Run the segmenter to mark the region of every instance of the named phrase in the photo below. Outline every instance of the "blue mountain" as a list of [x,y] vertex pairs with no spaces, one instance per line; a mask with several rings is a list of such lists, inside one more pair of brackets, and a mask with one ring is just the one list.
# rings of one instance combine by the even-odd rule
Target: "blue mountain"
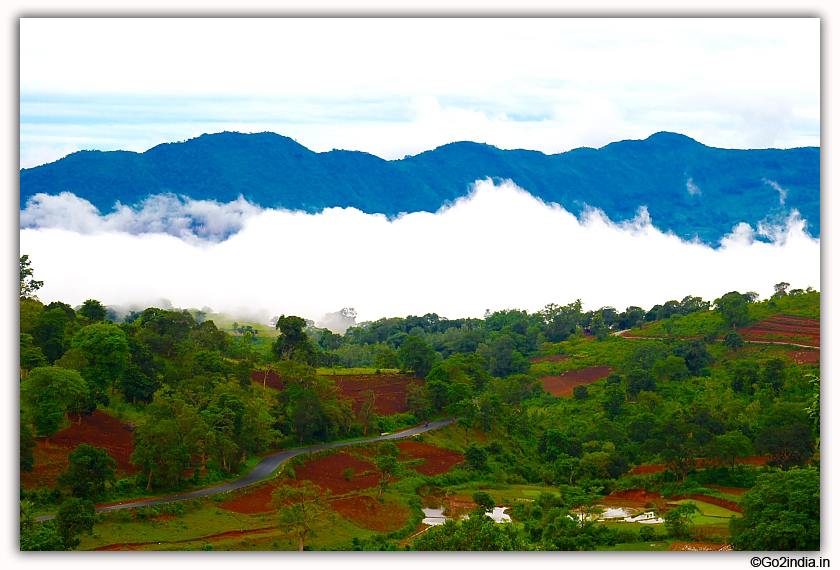
[[809,223],[810,234],[820,236],[820,148],[734,150],[709,147],[681,134],[659,132],[643,140],[625,140],[597,148],[582,148],[551,155],[529,150],[502,150],[490,145],[457,141],[417,155],[389,161],[361,152],[336,150],[317,154],[287,137],[272,133],[247,134],[227,132],[205,135],[184,142],[160,144],[142,153],[123,151],[79,151],[51,163],[20,171],[20,207],[36,194],[70,192],[93,203],[103,214],[111,211],[117,201],[133,206],[151,195],[173,193],[199,200],[233,201],[240,195],[261,206],[316,212],[328,207],[354,207],[362,211],[393,216],[402,212],[435,211],[447,202],[465,196],[478,178],[509,179],[533,195],[579,215],[587,205],[601,209],[613,222],[633,218],[639,206],[646,206],[656,227],[688,239],[695,236],[712,245],[741,221],[756,226],[757,222],[777,219],[796,208]]

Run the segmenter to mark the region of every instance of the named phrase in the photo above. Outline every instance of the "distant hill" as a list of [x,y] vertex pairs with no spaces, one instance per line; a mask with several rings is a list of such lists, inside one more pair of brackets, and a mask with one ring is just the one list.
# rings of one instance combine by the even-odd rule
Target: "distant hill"
[[[248,134],[225,132],[205,135],[183,142],[161,144],[143,153],[124,151],[80,151],[55,162],[19,171],[21,208],[34,194],[70,192],[93,203],[103,213],[109,213],[116,202],[134,205],[148,196],[170,192],[199,199],[229,202],[241,195],[258,205],[314,212],[327,207],[353,207],[368,213],[396,215],[402,212],[436,211],[445,203],[467,194],[473,181],[487,177],[513,180],[516,184],[547,202],[555,202],[578,216],[586,204],[600,208],[615,222],[633,217],[638,207],[646,205],[656,227],[684,237],[698,236],[702,241],[714,243],[740,222],[756,223],[796,208],[809,221],[809,231],[816,237],[820,232],[820,148],[734,150],[709,147],[683,135],[661,132],[644,139],[616,142],[599,149],[583,148],[552,155],[526,150],[502,150],[486,144],[457,142],[399,160],[387,161],[366,153],[335,150],[318,154],[288,138],[274,133]],[[783,205],[771,181],[786,191]]]

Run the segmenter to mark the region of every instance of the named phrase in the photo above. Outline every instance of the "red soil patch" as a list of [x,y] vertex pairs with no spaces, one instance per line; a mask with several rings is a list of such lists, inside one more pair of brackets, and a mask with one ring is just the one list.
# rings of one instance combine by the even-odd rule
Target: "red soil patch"
[[693,494],[689,496],[681,495],[670,498],[671,500],[675,500],[691,499],[719,506],[739,513],[743,513],[743,508],[735,501],[703,494]]
[[359,413],[366,400],[361,393],[369,390],[373,392],[376,411],[378,415],[392,415],[398,413],[405,413],[409,411],[406,404],[407,386],[413,382],[423,387],[425,381],[409,375],[392,374],[326,376],[334,381],[342,395],[353,400],[353,410],[355,414]]
[[820,347],[820,320],[815,320],[777,315],[768,318],[754,325],[738,330],[744,339],[755,342],[769,341],[782,342],[787,342],[812,346]]
[[221,505],[220,508],[227,510],[244,514],[250,514],[274,511],[276,508],[271,505],[272,501],[272,494],[280,484],[275,480],[259,485],[254,486],[254,488]]
[[367,529],[379,532],[390,532],[400,529],[408,520],[409,510],[399,505],[393,504],[384,504],[370,496],[362,495],[358,495],[333,500],[330,506],[344,518]]
[[35,462],[35,472],[20,471],[20,483],[24,485],[27,490],[46,487],[53,488],[57,486],[56,478],[66,469],[68,463],[68,455],[71,450],[63,447],[57,447],[51,444],[48,448],[42,438],[37,438],[34,450]]
[[[360,460],[343,451],[328,456],[309,461],[302,465],[294,468],[297,480],[302,481],[307,480],[324,488],[329,489],[336,495],[342,495],[352,491],[359,491],[377,486],[379,482],[379,475],[376,470],[374,463]],[[342,472],[349,468],[353,468],[354,477],[348,482]],[[365,475],[357,476],[366,472],[371,472]]]
[[[411,468],[415,470],[422,475],[431,476],[448,472],[453,466],[464,461],[464,455],[458,452],[450,451],[431,445],[414,441],[403,441],[396,444],[402,453],[413,459],[425,459],[425,463]],[[403,460],[402,456],[398,459]]]
[[606,366],[596,366],[580,370],[569,371],[565,372],[559,376],[549,376],[540,378],[544,389],[555,396],[562,397],[569,397],[573,395],[574,387],[580,385],[588,385],[600,379],[608,377],[613,368]]
[[802,350],[800,351],[789,351],[785,353],[794,360],[797,364],[820,364],[820,350]]
[[529,358],[529,362],[533,363],[544,362],[550,362],[554,363],[563,361],[569,358],[569,355],[563,354],[555,354],[557,355],[540,356]]
[[280,391],[285,390],[285,384],[279,374],[272,370],[251,370],[251,379],[253,383],[267,386]]
[[[627,475],[651,474],[660,472],[665,470],[668,466],[661,464],[653,465],[640,465],[633,468]],[[746,458],[740,458],[735,461],[738,464],[761,466],[766,464],[771,458],[768,454],[767,456],[754,456]],[[696,461],[696,467],[700,469],[712,467],[715,465],[710,461],[699,457]]]
[[70,419],[74,422],[70,427],[50,437],[48,448],[43,437],[36,438],[35,459],[35,472],[20,472],[21,481],[28,489],[45,486],[56,487],[56,477],[64,471],[68,464],[68,454],[83,443],[106,449],[109,455],[117,461],[117,474],[131,475],[139,471],[130,462],[130,457],[135,449],[132,432],[123,427],[123,422],[96,409],[92,415],[82,417],[82,424],[77,424],[78,417],[71,414]]
[[634,489],[615,492],[606,496],[601,500],[608,501],[612,500],[631,501],[641,502],[645,503],[663,498],[661,494],[654,492],[650,492],[640,489]]
[[[361,393],[367,391],[373,391],[376,413],[380,415],[392,415],[398,413],[404,413],[409,411],[406,404],[407,386],[412,383],[423,386],[425,381],[409,375],[393,374],[380,374],[340,375],[324,376],[334,381],[336,387],[341,395],[352,400],[353,412],[358,415],[366,400]],[[280,391],[284,390],[286,386],[282,378],[277,372],[268,370],[256,370],[251,372],[251,381],[259,385],[264,385]]]

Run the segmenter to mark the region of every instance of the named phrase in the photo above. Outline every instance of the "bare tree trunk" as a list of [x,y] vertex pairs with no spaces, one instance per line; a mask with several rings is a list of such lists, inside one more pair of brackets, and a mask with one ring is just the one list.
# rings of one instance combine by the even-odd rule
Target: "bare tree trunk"
[[152,490],[151,486],[152,480],[152,470],[150,466],[149,471],[149,473],[146,491],[150,491]]
[[299,551],[304,551],[304,533],[301,533],[299,536]]

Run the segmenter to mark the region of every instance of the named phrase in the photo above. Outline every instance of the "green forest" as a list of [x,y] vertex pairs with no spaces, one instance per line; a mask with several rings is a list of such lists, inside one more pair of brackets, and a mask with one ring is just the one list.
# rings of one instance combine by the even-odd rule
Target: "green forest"
[[[38,550],[820,550],[819,291],[794,289],[782,281],[765,301],[752,292],[731,291],[709,301],[690,295],[645,309],[637,306],[584,311],[581,299],[532,313],[519,309],[488,310],[482,318],[449,319],[435,314],[388,318],[356,324],[340,335],[295,315],[279,315],[271,328],[264,323],[226,323],[200,311],[150,308],[121,317],[93,298],[76,307],[60,302],[41,303],[35,265],[25,254],[20,259],[20,549]],[[304,449],[260,482],[237,490],[151,506],[97,512],[97,507],[173,495],[239,480],[273,452]],[[451,418],[451,422],[413,437],[366,443],[361,440]],[[429,509],[442,508],[444,524],[423,524]],[[498,523],[488,515],[503,506],[510,522]],[[351,444],[327,449],[311,447],[338,441]]]

